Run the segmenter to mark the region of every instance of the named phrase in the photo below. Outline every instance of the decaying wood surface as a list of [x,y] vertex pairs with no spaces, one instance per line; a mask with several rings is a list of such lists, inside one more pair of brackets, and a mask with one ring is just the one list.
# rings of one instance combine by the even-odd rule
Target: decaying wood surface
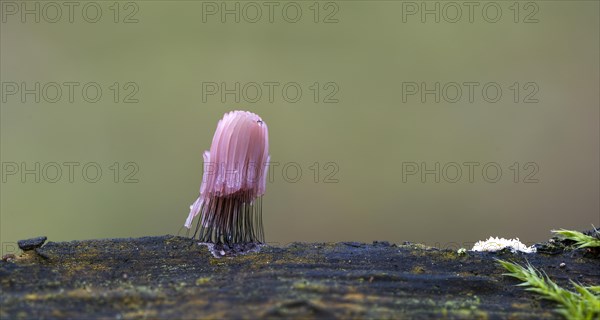
[[558,316],[553,312],[554,304],[516,286],[517,280],[502,275],[503,271],[496,262],[498,258],[523,263],[527,260],[534,266],[543,270],[560,285],[570,287],[569,279],[588,285],[600,283],[600,260],[597,253],[586,250],[564,250],[565,243],[558,241],[538,245],[540,253],[534,254],[468,252],[464,254],[412,244],[398,246],[386,243],[295,243],[285,247],[264,246],[257,252],[231,257],[215,258],[206,247],[188,238],[172,236],[114,239],[48,243],[14,258],[7,258],[0,262],[1,319],[87,318],[248,318],[344,318],[413,318],[552,319]]

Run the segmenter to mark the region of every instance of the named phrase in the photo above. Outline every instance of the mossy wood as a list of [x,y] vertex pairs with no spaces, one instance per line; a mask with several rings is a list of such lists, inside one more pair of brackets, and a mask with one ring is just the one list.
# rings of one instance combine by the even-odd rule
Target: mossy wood
[[588,249],[567,250],[558,242],[538,245],[538,254],[514,254],[509,252],[457,254],[455,250],[443,250],[412,244],[398,246],[386,243],[296,243],[283,247],[264,246],[257,252],[231,257],[215,258],[206,247],[191,239],[173,236],[114,239],[50,243],[15,258],[0,261],[1,319],[64,318],[84,319],[91,318],[313,318],[414,318],[551,319],[559,317],[553,312],[554,304],[516,286],[517,280],[501,275],[505,272],[494,259],[502,259],[524,263],[526,258],[533,266],[543,270],[560,285],[570,287],[569,279],[587,285],[600,283],[599,254]]

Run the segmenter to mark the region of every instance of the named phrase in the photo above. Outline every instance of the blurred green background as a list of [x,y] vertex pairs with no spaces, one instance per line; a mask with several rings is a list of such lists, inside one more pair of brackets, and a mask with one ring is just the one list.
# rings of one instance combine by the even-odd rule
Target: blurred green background
[[[599,1],[537,1],[530,5],[503,1],[495,2],[503,15],[493,24],[495,6],[482,13],[483,2],[474,9],[471,23],[464,2],[456,2],[464,12],[455,24],[455,7],[440,6],[440,23],[432,15],[408,14],[412,4],[390,1],[278,2],[270,22],[268,4],[227,1],[227,10],[239,5],[239,24],[231,13],[221,17],[221,3],[182,1],[118,2],[118,12],[113,1],[77,2],[72,18],[61,1],[62,16],[56,19],[55,9],[39,1],[40,23],[33,14],[22,15],[21,2],[2,1],[1,48],[1,157],[3,174],[0,203],[2,252],[13,250],[15,240],[46,234],[51,241],[180,233],[191,203],[196,199],[202,175],[202,152],[208,149],[218,120],[229,110],[242,109],[258,113],[270,127],[271,160],[277,163],[263,199],[263,216],[267,241],[282,245],[294,241],[410,241],[445,247],[459,246],[492,236],[517,237],[528,243],[547,239],[552,228],[588,229],[600,225],[599,126]],[[458,103],[447,102],[456,94],[451,90],[437,103],[432,96],[409,95],[403,103],[403,82],[435,84],[479,82],[470,104],[465,85]],[[436,184],[434,175],[402,177],[407,163],[423,163],[429,168],[455,162],[462,166],[462,176],[455,184],[444,180],[455,176],[452,168]],[[236,103],[234,95],[207,95],[202,83],[225,83],[229,87],[257,82],[264,91],[256,103],[252,86]],[[484,163],[496,162],[503,170],[497,183],[486,182],[481,171]],[[503,94],[497,103],[486,102],[481,93],[483,84],[498,83]],[[86,182],[81,171],[85,163],[96,163],[103,171],[97,183]],[[91,81],[103,89],[98,102],[86,102],[80,89]],[[303,89],[298,102],[288,102],[281,91],[284,84],[294,82]],[[40,82],[40,103],[32,93],[21,98],[21,82],[30,88]],[[21,162],[32,168],[40,162],[40,172],[21,177]],[[471,183],[464,162],[479,162]],[[264,82],[279,82],[270,102]],[[71,104],[65,82],[78,82]],[[53,81],[62,87],[62,96],[53,104],[54,90]],[[70,182],[65,162],[78,162]],[[54,184],[55,170],[49,163],[59,163],[63,174]],[[525,183],[526,176],[537,168],[536,183]],[[534,89],[537,103],[523,102]],[[97,6],[103,10],[96,23],[85,21],[94,19]],[[254,23],[256,7],[262,8],[262,16]],[[519,82],[519,95],[515,101],[513,83]],[[298,6],[302,11],[297,22],[292,21]],[[519,162],[519,176],[515,178],[514,162]],[[298,166],[303,173],[292,183]],[[115,81],[120,89],[115,104]],[[328,94],[338,102],[325,103]],[[92,167],[85,178],[96,176]],[[120,169],[115,180],[115,161]],[[93,87],[85,98],[94,97]],[[315,98],[315,81],[320,89]],[[429,10],[437,3],[428,1]]]

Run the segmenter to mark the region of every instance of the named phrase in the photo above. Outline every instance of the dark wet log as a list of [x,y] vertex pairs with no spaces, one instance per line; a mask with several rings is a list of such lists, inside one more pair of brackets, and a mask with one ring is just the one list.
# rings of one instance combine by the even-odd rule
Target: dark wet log
[[39,237],[23,240],[18,241],[18,245],[21,250],[26,251],[33,250],[40,247],[44,244],[48,237],[42,236],[40,237]]
[[552,311],[554,304],[516,286],[517,280],[502,275],[503,271],[494,260],[498,258],[524,263],[525,258],[534,266],[544,270],[559,284],[570,287],[569,278],[584,284],[600,284],[599,257],[585,250],[567,251],[555,247],[551,254],[473,253],[460,254],[413,244],[398,246],[385,243],[296,243],[282,248],[265,246],[257,252],[231,257],[215,258],[207,248],[190,239],[171,236],[50,243],[15,258],[0,262],[1,319],[28,318],[183,318],[402,318],[428,319],[432,318],[543,319],[558,318]]

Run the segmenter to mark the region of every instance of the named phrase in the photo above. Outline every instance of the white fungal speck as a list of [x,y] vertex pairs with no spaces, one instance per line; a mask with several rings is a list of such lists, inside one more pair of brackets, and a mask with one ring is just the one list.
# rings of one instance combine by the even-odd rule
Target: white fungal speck
[[488,252],[493,252],[508,248],[513,252],[519,251],[526,253],[536,253],[536,248],[532,246],[528,247],[519,240],[518,238],[514,239],[508,239],[495,237],[491,237],[484,241],[480,241],[476,242],[471,251]]

